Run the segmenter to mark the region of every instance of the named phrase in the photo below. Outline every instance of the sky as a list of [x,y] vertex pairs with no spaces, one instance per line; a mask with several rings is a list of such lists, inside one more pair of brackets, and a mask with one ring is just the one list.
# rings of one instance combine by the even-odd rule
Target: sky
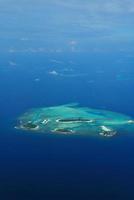
[[75,52],[106,51],[114,50],[122,51],[133,52],[134,48],[134,0],[67,0],[19,0],[0,0],[0,34],[1,42],[0,51],[3,52],[16,53],[29,52],[33,53],[40,52],[55,52],[59,53],[64,52]]

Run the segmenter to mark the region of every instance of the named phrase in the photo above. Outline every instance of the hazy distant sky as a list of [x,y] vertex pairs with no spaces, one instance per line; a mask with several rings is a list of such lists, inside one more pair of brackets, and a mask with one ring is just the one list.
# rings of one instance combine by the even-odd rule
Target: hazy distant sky
[[134,41],[134,0],[0,0],[0,37],[1,43],[0,50],[7,51],[12,53],[16,51],[33,52],[39,51],[40,52],[55,51],[59,52],[70,51],[74,52],[77,51],[86,51],[96,49],[101,50],[105,48],[115,48],[122,49],[129,48],[133,51]]

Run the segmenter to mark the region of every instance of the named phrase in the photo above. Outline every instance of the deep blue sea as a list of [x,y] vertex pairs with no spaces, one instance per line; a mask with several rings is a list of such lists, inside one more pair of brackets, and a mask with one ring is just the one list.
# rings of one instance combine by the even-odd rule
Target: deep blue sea
[[134,117],[134,96],[133,92],[134,84],[134,60],[132,55],[127,55],[123,52],[111,51],[113,52],[75,53],[18,53],[3,53],[0,58],[0,135],[0,200],[97,200],[134,200],[134,135],[128,133],[111,138],[72,136],[61,136],[27,132],[15,129],[14,128],[17,122],[18,117],[30,108],[52,106],[76,102],[83,106],[100,109],[104,109],[122,113]]

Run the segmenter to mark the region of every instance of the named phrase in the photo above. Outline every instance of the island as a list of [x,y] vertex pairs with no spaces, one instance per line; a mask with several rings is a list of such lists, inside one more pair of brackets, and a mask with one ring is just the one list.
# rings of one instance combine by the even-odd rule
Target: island
[[85,107],[82,107],[77,104],[72,103],[74,104],[69,104],[57,106],[38,108],[32,109],[25,113],[21,116],[18,119],[18,123],[16,127],[14,128],[41,133],[57,134],[72,135],[90,135],[95,136],[110,137],[114,136],[128,132],[132,132],[134,129],[134,120],[132,117],[122,114],[115,112],[104,110]]

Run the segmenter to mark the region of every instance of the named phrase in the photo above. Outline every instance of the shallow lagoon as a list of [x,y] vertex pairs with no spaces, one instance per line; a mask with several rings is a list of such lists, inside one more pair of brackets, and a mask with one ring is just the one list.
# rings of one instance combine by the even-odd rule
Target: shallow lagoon
[[65,134],[82,135],[90,135],[95,136],[99,135],[109,137],[115,136],[117,134],[121,134],[121,130],[123,132],[133,132],[134,130],[134,122],[133,118],[126,115],[121,114],[109,111],[96,109],[92,109],[87,107],[81,107],[76,104],[68,104],[66,105],[57,106],[53,107],[39,108],[33,109],[25,113],[19,119],[19,124],[16,128],[30,131],[39,132],[45,132]]

